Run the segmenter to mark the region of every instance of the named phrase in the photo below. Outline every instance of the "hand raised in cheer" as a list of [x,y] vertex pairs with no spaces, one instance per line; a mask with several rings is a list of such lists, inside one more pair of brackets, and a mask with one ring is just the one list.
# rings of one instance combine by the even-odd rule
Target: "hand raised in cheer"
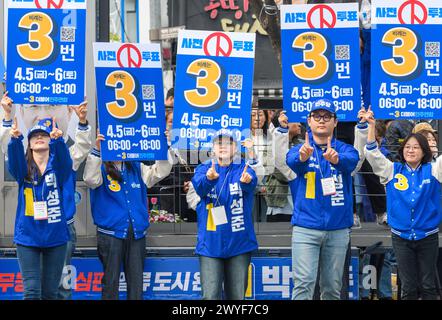
[[12,127],[10,131],[10,133],[11,137],[16,138],[18,138],[23,134],[19,131],[18,126],[17,119],[15,116],[14,119]]
[[95,146],[96,150],[101,151],[101,141],[104,141],[105,139],[104,135],[99,133],[101,132],[99,130],[98,128],[97,131],[96,144]]
[[63,136],[63,132],[58,128],[57,129],[56,120],[54,116],[52,119],[52,131],[50,133],[50,138],[53,139],[57,139]]
[[281,111],[281,112],[278,118],[279,123],[280,127],[285,128],[289,127],[288,126],[288,118],[286,114],[285,115],[286,111]]
[[13,100],[9,97],[8,96],[8,91],[7,93],[6,91],[1,100],[2,109],[3,107],[5,115],[5,120],[8,121],[11,119],[12,107]]
[[331,143],[332,137],[330,136],[327,141],[327,147],[326,151],[323,155],[324,158],[328,161],[333,164],[337,164],[339,161],[339,154],[331,147]]
[[240,180],[241,183],[249,184],[252,180],[252,176],[248,173],[247,174],[248,165],[247,163],[242,173]]
[[309,141],[309,137],[308,132],[306,132],[305,137],[305,141],[299,151],[300,155],[300,161],[303,162],[307,161],[311,156],[313,154],[314,148],[310,145]]
[[366,111],[364,107],[361,107],[361,108],[358,113],[358,118],[361,123],[366,123],[373,124],[374,122],[374,114],[372,110],[370,105],[369,107]]
[[87,110],[88,102],[88,101],[84,100],[80,105],[76,106],[69,106],[69,108],[75,112],[79,119],[79,122],[82,124],[86,124],[87,122],[87,114],[88,108]]
[[212,159],[212,165],[209,169],[206,174],[206,177],[211,181],[215,180],[219,178],[219,174],[216,171],[215,164],[215,160]]

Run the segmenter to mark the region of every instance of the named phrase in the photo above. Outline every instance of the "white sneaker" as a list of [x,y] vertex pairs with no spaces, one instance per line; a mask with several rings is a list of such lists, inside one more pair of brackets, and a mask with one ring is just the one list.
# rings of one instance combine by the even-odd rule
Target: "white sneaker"
[[377,223],[378,225],[388,227],[387,215],[388,214],[384,213],[381,215],[377,215]]
[[354,214],[354,223],[352,227],[352,229],[360,229],[362,228],[359,216],[356,214]]

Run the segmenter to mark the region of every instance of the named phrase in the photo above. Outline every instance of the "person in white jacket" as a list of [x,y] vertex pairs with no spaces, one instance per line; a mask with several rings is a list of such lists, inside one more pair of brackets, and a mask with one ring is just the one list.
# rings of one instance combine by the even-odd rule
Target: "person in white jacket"
[[122,263],[127,283],[127,300],[142,300],[143,294],[143,278],[146,236],[149,225],[149,217],[147,203],[147,190],[169,175],[172,167],[172,153],[168,151],[168,160],[156,161],[154,165],[149,166],[137,161],[128,161],[102,162],[101,157],[101,143],[104,139],[104,135],[98,134],[95,147],[89,155],[87,159],[83,177],[86,184],[90,189],[92,217],[97,228],[97,246],[99,258],[103,266],[104,274],[102,281],[102,300],[118,300],[120,268]]

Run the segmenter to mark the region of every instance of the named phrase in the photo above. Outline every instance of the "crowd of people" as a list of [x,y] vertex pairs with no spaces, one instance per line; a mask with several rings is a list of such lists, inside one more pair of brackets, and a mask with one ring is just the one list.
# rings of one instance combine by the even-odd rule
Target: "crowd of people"
[[[190,151],[177,150],[169,146],[168,159],[150,163],[131,161],[102,162],[100,154],[101,143],[106,138],[97,131],[96,141],[92,141],[92,130],[87,120],[87,101],[69,109],[77,114],[79,120],[73,145],[68,148],[56,117],[37,118],[24,137],[13,114],[13,102],[6,93],[1,102],[5,116],[0,132],[1,146],[8,158],[8,168],[19,187],[14,237],[20,269],[23,279],[24,299],[68,299],[72,293],[63,283],[63,271],[70,263],[76,240],[74,223],[75,207],[74,194],[78,168],[85,161],[83,178],[90,191],[92,217],[97,229],[97,252],[103,266],[102,299],[118,299],[119,276],[121,265],[126,278],[128,299],[142,299],[142,289],[146,239],[149,222],[148,195],[159,191],[160,205],[184,211],[190,221],[197,221],[198,234],[195,252],[199,257],[203,299],[243,299],[247,286],[248,269],[252,254],[258,247],[253,223],[260,215],[253,215],[262,200],[266,206],[263,217],[267,220],[290,223],[293,227],[292,242],[293,300],[313,300],[318,274],[321,299],[340,299],[345,259],[349,244],[351,228],[358,228],[359,219],[355,197],[356,177],[361,174],[369,193],[378,224],[391,227],[393,248],[386,260],[396,259],[402,286],[402,299],[436,299],[436,269],[438,254],[438,234],[441,217],[440,207],[442,172],[442,162],[437,149],[437,133],[428,122],[415,123],[401,120],[376,121],[372,110],[361,107],[354,129],[354,143],[347,143],[338,138],[338,123],[334,104],[327,99],[316,100],[307,118],[307,129],[298,123],[289,123],[285,111],[278,111],[268,120],[265,111],[253,108],[250,139],[239,141],[229,130],[221,129],[212,139],[212,146],[207,159],[195,165]],[[169,140],[173,114],[173,91],[165,101],[170,107],[166,115]],[[172,196],[160,196],[168,181]],[[240,143],[247,152],[238,152]],[[175,186],[175,178],[183,179]],[[42,106],[32,106],[36,112]]]

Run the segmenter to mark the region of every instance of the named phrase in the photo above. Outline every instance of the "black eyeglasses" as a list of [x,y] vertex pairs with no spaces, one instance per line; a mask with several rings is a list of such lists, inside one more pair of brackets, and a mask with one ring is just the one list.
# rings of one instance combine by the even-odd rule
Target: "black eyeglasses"
[[330,114],[331,113],[327,113],[322,115],[318,114],[311,114],[310,117],[314,119],[317,123],[318,122],[322,119],[321,118],[325,121],[323,122],[329,122],[333,117],[334,119],[334,115]]

